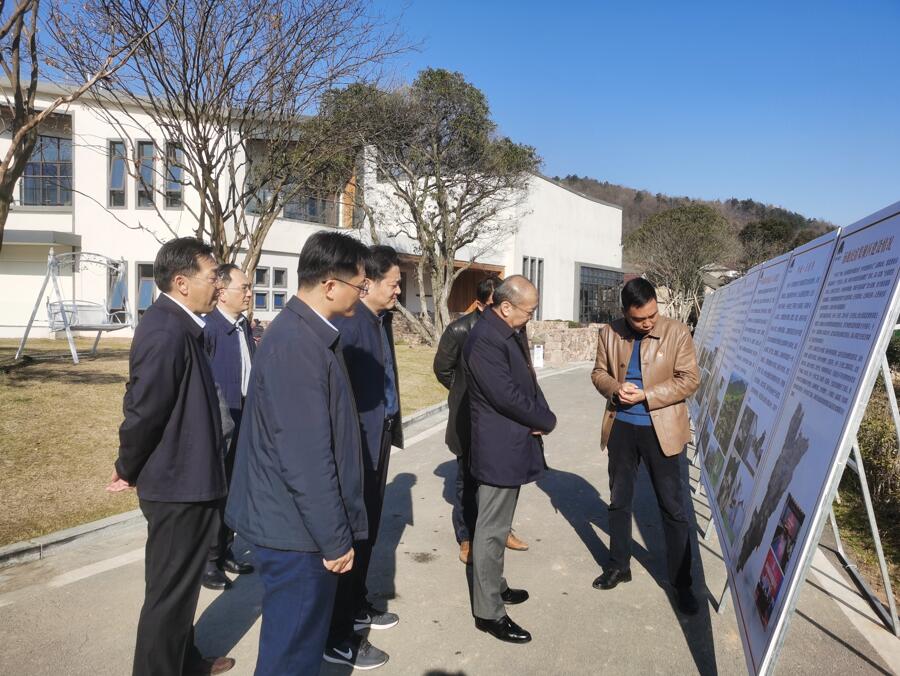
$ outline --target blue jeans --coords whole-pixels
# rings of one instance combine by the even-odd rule
[[[317,674],[320,668],[336,593],[338,576],[326,570],[320,553],[275,550],[260,546],[253,546],[264,590],[262,609],[262,622],[255,676],[272,676]]]

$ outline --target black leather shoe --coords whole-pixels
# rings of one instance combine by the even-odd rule
[[[234,574],[248,574],[253,572],[254,568],[251,564],[244,562],[240,562],[232,558],[226,558],[222,565],[225,571]]]
[[[511,620],[507,614],[501,618],[496,620],[490,620],[475,617],[475,624],[478,629],[488,633],[500,640],[513,643],[526,643],[532,640],[531,634]]]
[[[612,589],[621,583],[630,582],[632,578],[630,569],[623,570],[615,569],[607,569],[598,577],[594,581],[592,586],[596,589],[608,590]]]
[[[686,615],[696,615],[699,611],[699,604],[695,596],[690,588],[676,588],[677,607],[678,611]]]
[[[221,591],[229,589],[232,585],[231,581],[227,577],[224,572],[213,566],[208,568],[205,572],[202,579],[202,587],[216,591]]]
[[[528,599],[529,595],[527,591],[523,589],[518,589],[508,588],[500,594],[505,605],[513,605],[522,603]]]

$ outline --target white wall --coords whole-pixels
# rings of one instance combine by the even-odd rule
[[[504,263],[509,273],[522,273],[523,257],[527,256],[544,260],[543,296],[541,300],[541,318],[545,320],[576,320],[577,281],[580,263],[602,267],[621,268],[622,262],[621,230],[622,212],[620,208],[586,198],[542,177],[536,176],[531,179],[525,215],[521,217],[512,248]]]
[[[7,223],[8,230],[42,230],[72,233],[81,238],[81,250],[127,261],[129,304],[134,312],[137,304],[137,264],[153,262],[162,240],[192,234],[195,222],[188,208],[156,210],[136,207],[137,179],[126,177],[126,207],[108,208],[108,141],[123,138],[123,132],[83,100],[58,111],[64,118],[46,132],[51,135],[71,135],[73,150],[73,194],[71,207],[33,208],[14,206]],[[574,319],[576,287],[576,262],[608,267],[621,267],[621,210],[573,193],[542,177],[532,177],[525,205],[505,215],[515,231],[498,242],[458,252],[457,259],[466,260],[475,252],[478,262],[503,266],[506,275],[522,272],[522,256],[544,258],[543,319]],[[47,245],[7,245],[0,255],[0,335],[17,336],[23,332],[46,269]],[[278,218],[267,237],[259,265],[288,269],[287,295],[296,291],[297,257],[309,234],[331,227]],[[164,138],[149,117],[134,109],[134,122],[128,121],[126,144],[129,160],[134,158],[133,142],[139,139],[155,140],[158,146],[157,189],[162,189]],[[369,203],[373,205],[386,228],[396,227],[404,214],[387,183],[377,183],[372,175],[364,182]],[[85,300],[103,301],[107,290],[104,274],[78,274],[63,285],[63,295]],[[416,254],[415,241],[404,236],[385,240],[402,252]],[[413,308],[417,307],[415,279],[408,279],[406,302]],[[46,314],[42,300],[35,336],[46,335]],[[199,197],[186,186],[183,197],[187,205],[198,205]],[[270,294],[268,310],[255,313],[264,320],[275,317]],[[0,152],[7,151],[9,134],[0,134]],[[47,102],[47,97],[37,102],[38,107]],[[162,206],[164,195],[155,196]],[[365,230],[359,236],[368,240]]]

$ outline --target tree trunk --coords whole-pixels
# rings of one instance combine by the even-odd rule
[[[2,251],[3,238],[5,230],[5,225],[9,214],[11,201],[11,197],[4,195],[0,195],[0,251]]]

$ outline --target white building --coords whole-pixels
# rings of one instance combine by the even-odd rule
[[[128,301],[136,319],[159,293],[152,281],[152,264],[162,239],[193,234],[194,220],[185,204],[197,204],[198,196],[174,181],[166,185],[166,157],[174,150],[139,110],[131,111],[139,126],[152,132],[146,139],[135,133],[132,141],[124,142],[116,128],[85,100],[62,109],[40,130],[41,139],[18,186],[0,252],[0,337],[19,337],[23,334],[45,275],[48,252],[87,251],[126,261]],[[451,297],[451,311],[463,311],[472,302],[475,285],[484,274],[525,274],[542,289],[541,319],[596,320],[603,312],[606,289],[621,284],[621,208],[575,193],[542,176],[534,176],[514,233],[480,257],[459,279]],[[325,228],[351,229],[353,212],[344,201],[305,199],[288,204],[269,232],[254,280],[254,316],[271,320],[297,287],[297,256],[308,235]],[[108,281],[82,272],[66,276],[61,284],[63,297],[90,300],[104,300]],[[413,309],[420,307],[413,271],[415,251],[410,242],[393,241],[405,255],[403,301]],[[125,168],[130,161],[153,182],[153,191],[146,191]],[[44,298],[31,334],[36,337],[48,335]],[[6,152],[10,137],[8,129],[0,135],[0,152]],[[45,106],[54,92],[49,88],[42,96]],[[365,181],[361,183],[379,189],[377,181]]]

